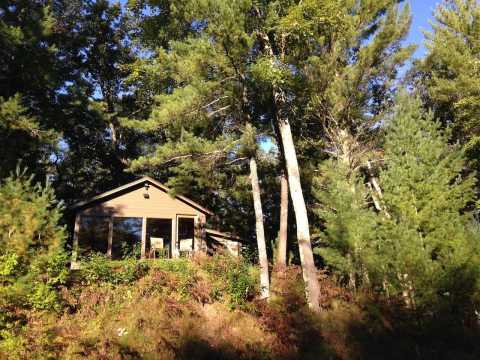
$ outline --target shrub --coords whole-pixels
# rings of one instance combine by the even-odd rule
[[[59,310],[61,306],[57,293],[53,287],[47,284],[43,283],[38,283],[33,286],[33,290],[28,294],[27,298],[32,308],[38,310]]]
[[[112,278],[113,278],[108,258],[101,254],[93,253],[86,258],[81,264],[81,277],[89,284],[94,284],[100,282],[112,282]]]
[[[81,276],[84,281],[89,284],[102,283],[108,283],[116,285],[121,284],[128,284],[144,276],[148,270],[148,264],[145,262],[140,262],[132,258],[121,261],[112,261],[104,255],[96,253],[98,254],[92,254],[82,262],[81,269]]]
[[[8,280],[15,272],[19,263],[18,255],[14,253],[10,252],[0,256],[0,275],[2,283]]]
[[[256,271],[243,257],[234,257],[230,255],[222,254],[216,254],[203,263],[203,268],[210,276],[213,284],[212,297],[217,299],[223,292],[228,296],[227,300],[232,308],[245,307],[247,300],[252,299],[257,292],[258,288],[257,276],[253,273]]]
[[[193,287],[198,280],[194,270],[191,265],[189,260],[185,258],[174,259],[176,260],[166,259],[161,259],[157,260],[152,263],[152,268],[175,274],[178,282],[177,286],[177,290],[181,296],[186,297],[191,295],[191,291]]]

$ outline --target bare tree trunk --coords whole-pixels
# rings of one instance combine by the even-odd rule
[[[113,121],[110,121],[108,124],[111,132],[112,144],[111,144],[114,151],[117,151],[118,147],[118,142],[117,129]]]
[[[269,277],[268,260],[266,248],[266,244],[264,232],[263,215],[259,183],[258,179],[257,166],[254,155],[250,159],[250,175],[256,223],[256,234],[259,257],[260,271],[261,299],[269,298]]]
[[[314,261],[310,236],[308,216],[300,180],[300,175],[296,153],[290,126],[287,116],[283,116],[283,109],[285,102],[283,91],[274,84],[272,90],[275,108],[276,122],[280,135],[288,178],[289,189],[295,214],[297,231],[297,238],[302,268],[303,277],[305,284],[306,298],[310,309],[316,312],[320,311],[319,299],[320,295],[320,288],[317,275],[317,270]],[[274,60],[275,56],[268,35],[263,32],[259,32],[259,38],[264,48],[264,52],[272,57],[271,66],[276,66]],[[284,47],[282,42],[280,49],[280,59],[284,58]]]
[[[303,274],[303,278],[305,283],[306,296],[309,307],[314,311],[319,312],[320,308],[319,304],[320,290],[317,275],[317,270],[314,261],[310,236],[308,216],[300,180],[300,174],[292,135],[290,125],[287,118],[281,119],[277,109],[277,119],[284,150],[284,155],[288,176],[289,189],[295,214],[297,229],[297,238]],[[276,99],[279,94],[275,94]]]
[[[289,198],[288,189],[288,180],[286,175],[283,170],[280,179],[281,188],[280,195],[280,219],[279,236],[279,240],[277,250],[277,264],[281,267],[285,267],[287,263],[287,248],[288,214],[288,202]]]

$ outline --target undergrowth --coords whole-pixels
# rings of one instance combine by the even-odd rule
[[[348,291],[329,276],[320,277],[322,313],[318,315],[311,313],[305,303],[302,277],[299,267],[294,267],[272,272],[272,294],[268,302],[256,298],[258,291],[258,270],[241,259],[218,255],[210,258],[145,261],[110,261],[97,255],[83,263],[82,268],[67,279],[61,278],[64,285],[59,289],[56,309],[38,309],[24,310],[20,307],[11,309],[21,321],[12,324],[10,330],[0,334],[0,358],[13,359],[274,359],[433,359],[478,359],[477,333],[473,324],[454,327],[445,325],[436,330],[433,324],[442,324],[439,320],[427,322],[390,304],[384,304],[372,294]]]

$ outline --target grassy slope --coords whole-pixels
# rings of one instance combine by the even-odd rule
[[[314,316],[306,310],[302,294],[303,290],[299,268],[289,268],[285,274],[275,274],[273,279],[274,295],[269,305],[248,297],[236,298],[239,289],[234,285],[245,280],[244,275],[230,272],[233,260],[218,260],[213,264],[204,260],[189,261],[185,260],[159,262],[154,264],[134,281],[117,284],[92,280],[87,285],[83,275],[62,291],[62,297],[65,305],[63,313],[27,312],[24,330],[10,347],[4,347],[0,357],[39,359],[49,358],[148,359],[262,359],[266,358],[307,359],[395,359],[478,358],[479,349],[475,347],[475,335],[463,332],[461,336],[452,335],[453,329],[434,330],[428,323],[416,328],[414,320],[404,317],[390,307],[390,313],[379,304],[351,294],[326,279],[322,281],[324,313]]]

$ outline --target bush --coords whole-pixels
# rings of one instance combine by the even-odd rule
[[[176,260],[166,259],[161,259],[157,260],[152,263],[152,268],[175,274],[178,282],[177,286],[177,290],[181,296],[186,297],[191,295],[191,291],[198,279],[194,270],[191,265],[189,260],[185,258],[174,259]]]
[[[112,261],[104,255],[96,253],[89,256],[81,265],[81,276],[84,281],[89,284],[102,283],[109,283],[115,285],[130,283],[144,276],[148,270],[148,264],[145,262],[140,262],[133,258],[128,259],[121,261]]]
[[[14,274],[16,270],[19,263],[18,255],[10,252],[0,256],[0,272],[1,282],[7,282]]]
[[[34,285],[33,290],[28,294],[27,298],[32,308],[36,310],[60,310],[61,306],[56,290],[51,286],[47,284],[43,283],[39,283]]]
[[[259,270],[254,269],[247,261],[241,257],[234,257],[230,255],[221,255],[217,254],[205,261],[202,268],[210,275],[213,285],[214,283],[212,297],[217,299],[223,292],[228,296],[227,300],[232,308],[240,307],[241,308],[246,305],[247,300],[252,299],[258,291],[258,277],[254,272]]]

